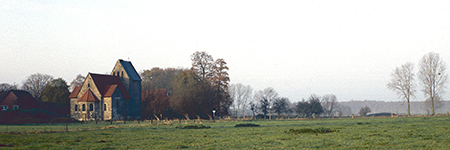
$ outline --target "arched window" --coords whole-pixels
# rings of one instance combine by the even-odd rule
[[[125,76],[124,75],[124,71],[121,72],[121,77]]]
[[[87,87],[90,87],[90,84],[88,82]]]
[[[106,102],[103,106],[105,112],[106,110],[107,112],[107,107]]]
[[[74,110],[74,111],[78,111],[78,105],[75,105]]]
[[[89,107],[89,111],[93,111],[94,109],[94,108],[93,104],[90,104]]]
[[[82,111],[86,111],[86,107],[84,103],[82,106]]]

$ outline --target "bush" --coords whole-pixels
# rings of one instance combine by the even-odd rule
[[[326,128],[322,128],[312,129],[306,128],[304,129],[300,129],[294,130],[296,129],[291,129],[287,131],[284,132],[287,133],[296,134],[309,133],[325,133],[340,132],[337,130]]]
[[[200,124],[196,125],[189,125],[183,126],[179,125],[175,128],[184,129],[201,129],[212,128],[209,126],[207,126]]]
[[[243,124],[237,124],[233,127],[258,127],[261,125],[249,123],[245,123]]]
[[[18,110],[13,110],[0,112],[0,124],[19,124],[38,123],[47,123],[50,119],[51,121],[52,117],[51,113],[45,110],[41,109],[31,109],[27,110],[21,109],[16,109]]]

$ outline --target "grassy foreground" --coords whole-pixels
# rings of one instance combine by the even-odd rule
[[[124,124],[119,122],[112,125],[106,122],[82,124],[69,124],[68,128],[69,132],[59,132],[66,129],[65,124],[51,125],[0,125],[0,148],[21,149],[186,149],[301,149],[367,149],[385,148],[392,149],[447,149],[450,144],[450,117],[440,117],[380,118],[338,119],[306,120],[263,120],[203,122],[200,126],[207,126],[211,128],[197,129],[179,128],[187,125],[175,122],[171,125],[146,122],[128,122]],[[256,124],[260,127],[234,127],[238,124]],[[326,132],[300,132],[298,131],[328,131]],[[38,133],[43,131],[55,133]],[[189,125],[196,125],[191,121]]]

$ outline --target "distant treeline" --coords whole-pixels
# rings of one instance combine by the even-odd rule
[[[374,100],[365,100],[363,101],[356,100],[352,101],[349,101],[341,102],[340,101],[341,105],[345,105],[350,107],[353,114],[357,114],[361,107],[367,106],[371,108],[372,112],[372,113],[383,112],[389,112],[399,114],[407,114],[407,108],[406,102],[399,101],[397,102],[376,101]],[[425,107],[426,106],[423,101],[412,101],[411,104],[411,114],[414,115],[426,115],[431,114],[431,110],[430,109]],[[441,105],[436,111],[437,114],[443,114],[449,112],[450,112],[450,101],[442,101]]]

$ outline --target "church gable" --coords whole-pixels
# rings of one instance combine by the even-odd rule
[[[102,97],[102,95],[100,91],[94,81],[93,76],[92,78],[92,73],[89,73],[86,78],[79,90],[77,96],[77,98],[81,98],[86,92],[90,91],[97,97]],[[74,89],[74,93],[76,90],[77,89]]]
[[[99,102],[99,100],[93,93],[89,88],[88,91],[83,94],[83,96],[81,96],[81,98],[76,101],[78,102]]]

